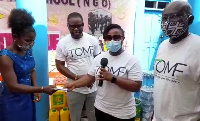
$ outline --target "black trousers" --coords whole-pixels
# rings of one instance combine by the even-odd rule
[[[99,110],[95,108],[95,112],[96,120],[99,121],[134,121],[135,118],[127,119],[121,119],[114,117]]]

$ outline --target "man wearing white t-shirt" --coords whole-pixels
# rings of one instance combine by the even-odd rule
[[[133,96],[133,92],[139,91],[142,83],[142,73],[139,61],[135,56],[130,54],[124,50],[123,50],[122,46],[124,38],[124,31],[119,25],[115,24],[111,24],[105,28],[103,36],[104,36],[104,41],[107,43],[106,46],[110,50],[97,56],[88,72],[88,74],[76,81],[66,84],[65,87],[71,90],[84,86],[91,83],[95,80],[99,83],[97,94],[95,101],[95,113],[97,121],[134,121],[134,117],[136,116],[135,100]],[[107,67],[103,68],[102,69],[102,65]],[[108,61],[102,61],[106,59]],[[104,83],[101,85],[101,81]],[[107,64],[102,64],[105,62]]]
[[[159,121],[197,121],[200,117],[200,37],[196,35],[189,33],[189,27],[192,23],[194,18],[192,14],[192,9],[190,5],[186,2],[182,1],[174,1],[167,6],[164,10],[162,16],[162,20],[161,27],[163,31],[169,38],[169,39],[162,42],[158,50],[158,51],[154,67],[155,74],[154,105],[155,106],[154,113],[154,120]]]
[[[93,60],[96,55],[100,54],[101,50],[97,39],[94,37],[88,34],[83,32],[83,25],[84,27],[83,19],[81,15],[81,14],[75,12],[68,15],[67,22],[68,28],[70,32],[71,33],[59,41],[57,45],[56,56],[56,66],[59,72],[66,76],[69,79],[66,81],[71,82],[76,81],[88,72],[89,68],[92,64]],[[96,121],[95,117],[94,108],[94,103],[96,95],[96,84],[94,83],[95,84],[90,84],[90,88],[86,86],[87,87],[84,87],[78,88],[70,92],[67,92],[67,97],[70,114],[71,121],[80,121],[82,111],[84,103],[85,103],[86,109],[86,113],[88,120],[89,121]],[[65,66],[65,61],[67,65],[67,67],[65,67]]]

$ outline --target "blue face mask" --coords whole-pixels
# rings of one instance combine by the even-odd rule
[[[116,41],[112,40],[106,44],[107,49],[112,52],[116,52],[120,50],[122,46],[121,43],[121,39],[120,41]]]

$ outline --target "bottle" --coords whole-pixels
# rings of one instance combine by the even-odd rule
[[[55,109],[51,109],[49,112],[49,121],[59,121],[59,112]]]
[[[66,103],[67,99],[66,94],[64,91],[60,90],[57,91],[49,97],[51,98],[50,101],[50,107],[51,109],[56,108],[56,109],[59,108],[66,107]]]
[[[70,116],[68,108],[64,107],[64,108],[60,110],[60,121],[70,121]]]

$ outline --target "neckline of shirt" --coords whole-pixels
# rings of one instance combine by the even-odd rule
[[[187,36],[177,43],[173,44],[170,43],[168,39],[168,47],[176,47],[181,46],[189,37],[190,39],[190,36],[194,34],[190,33],[187,35]]]

